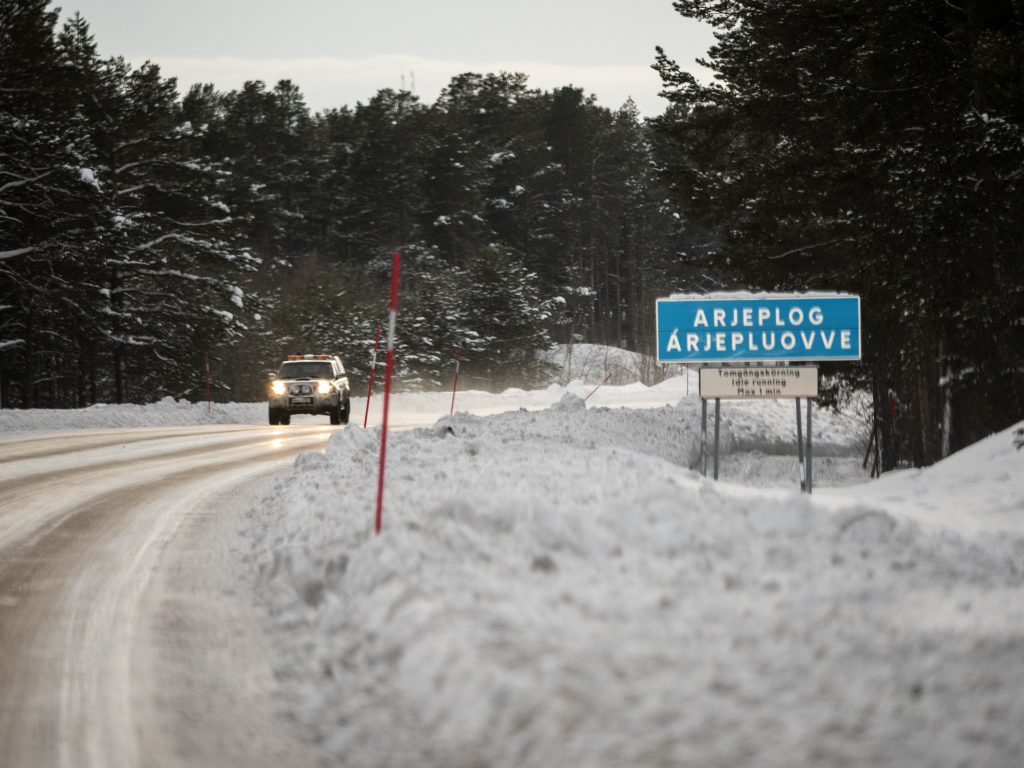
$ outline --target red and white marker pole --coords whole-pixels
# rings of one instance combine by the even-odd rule
[[[371,366],[369,374],[368,392],[366,402],[363,427],[366,428],[368,419],[368,415],[370,404],[370,400],[372,396],[374,375],[376,367],[377,355],[379,347],[380,331],[379,325],[376,329],[375,338],[371,361]]]
[[[208,404],[208,413],[212,412],[211,380],[209,365],[209,354],[207,351],[204,356],[206,392]]]
[[[455,364],[455,370],[453,383],[452,396],[450,415],[454,413],[454,408],[459,371],[461,354],[461,348],[458,348],[456,353]]]
[[[381,432],[381,443],[375,527],[375,534],[379,535],[382,523],[382,508],[385,474],[389,403],[393,366],[396,319],[400,264],[400,251],[395,251],[393,255],[391,290],[389,310],[388,331],[386,359],[384,399]]]

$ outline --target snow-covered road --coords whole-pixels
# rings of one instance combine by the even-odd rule
[[[333,430],[320,424],[282,428],[242,425],[93,431],[8,438],[0,441],[0,740],[6,766],[139,766],[159,753],[159,765],[192,764],[198,751],[205,753],[204,764],[215,765],[218,747],[228,742],[233,756],[249,755],[248,765],[281,765],[282,750],[301,749],[269,712],[265,695],[245,696],[246,689],[267,689],[272,669],[257,667],[264,654],[250,653],[232,663],[232,654],[210,664],[211,647],[224,640],[225,618],[237,653],[238,642],[259,644],[258,615],[245,613],[246,601],[224,599],[238,585],[231,583],[231,557],[215,557],[231,536],[207,535],[238,521],[247,505],[255,502],[253,481],[289,464],[298,453],[323,447]],[[210,552],[209,567],[175,568],[189,546]],[[210,691],[225,690],[224,706],[210,709]],[[210,622],[211,604],[228,614]]]

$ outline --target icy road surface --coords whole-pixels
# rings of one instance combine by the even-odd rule
[[[225,550],[242,509],[258,498],[258,478],[289,464],[299,452],[322,448],[334,429],[321,425],[278,428],[239,425],[91,431],[0,439],[0,743],[7,766],[109,766],[224,764],[268,765],[307,764],[298,738],[284,731],[287,723],[271,711],[272,674],[256,612],[244,613],[246,601],[230,599],[241,583],[231,564],[239,560]],[[194,564],[205,561],[212,567],[196,569]]]

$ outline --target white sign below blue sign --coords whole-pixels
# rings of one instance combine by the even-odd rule
[[[656,301],[657,357],[658,363],[730,363],[786,361],[861,360],[860,296],[845,294],[712,294],[674,296]]]

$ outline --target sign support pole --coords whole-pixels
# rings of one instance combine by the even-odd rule
[[[807,446],[806,469],[806,490],[809,495],[812,491],[812,406],[813,400],[807,397]]]
[[[795,398],[796,412],[797,440],[799,466],[799,471],[800,487],[801,491],[805,491],[805,480],[806,474],[804,458],[804,449],[801,414],[801,398]]]
[[[871,477],[881,477],[881,467],[880,458],[881,454],[880,443],[881,438],[879,433],[880,425],[878,418],[876,417],[874,427],[874,434],[875,438],[874,447],[874,457]]]
[[[720,435],[720,398],[715,398],[715,430],[714,453],[714,480],[719,480],[719,457]]]
[[[702,421],[701,432],[700,461],[700,466],[701,474],[706,477],[707,473],[707,412],[708,408],[706,398],[701,398]]]
[[[375,534],[380,535],[382,521],[382,504],[384,488],[388,419],[394,352],[394,342],[396,322],[400,261],[400,251],[395,251],[393,255],[392,273],[386,358],[385,385],[381,432],[381,443],[375,525]]]

